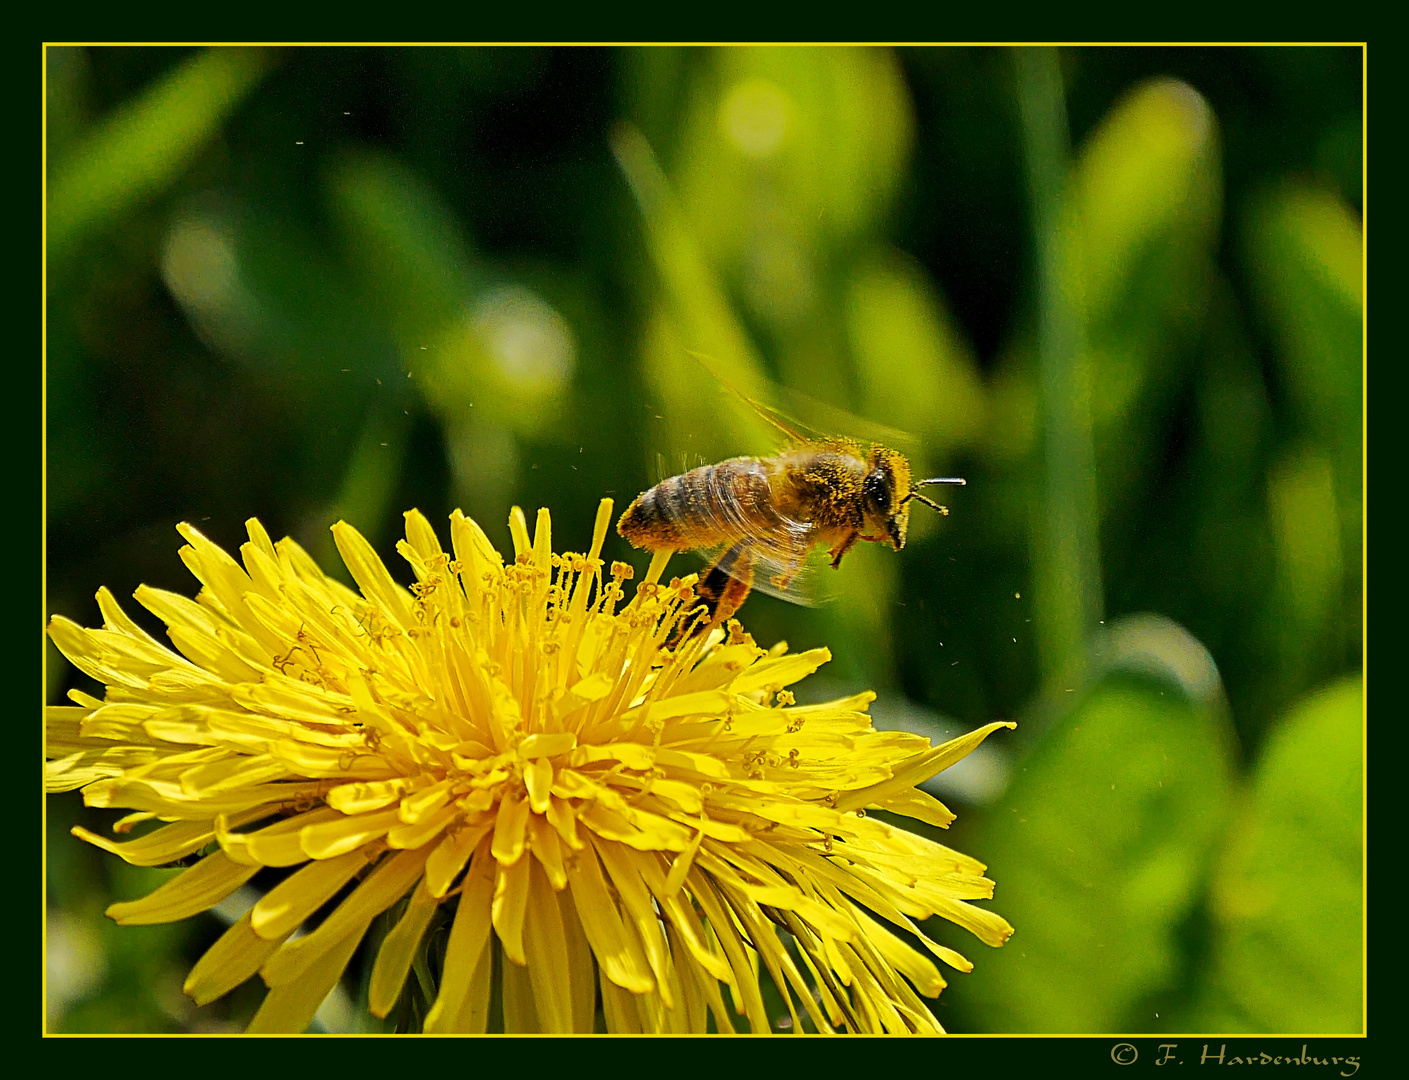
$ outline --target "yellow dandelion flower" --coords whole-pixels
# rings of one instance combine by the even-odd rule
[[[937,747],[914,735],[874,730],[865,711],[873,694],[799,707],[787,688],[830,659],[825,648],[794,655],[760,648],[736,626],[664,648],[692,605],[692,579],[659,584],[663,557],[624,606],[629,567],[599,560],[612,506],[603,500],[588,555],[553,554],[546,509],[531,540],[521,511],[510,518],[517,558],[506,566],[480,529],[458,512],[451,517],[453,555],[443,551],[425,517],[413,510],[398,548],[417,578],[409,590],[398,585],[364,538],[344,522],[332,531],[360,595],[326,576],[293,540],[274,543],[252,518],[239,562],[187,524],[180,556],[203,586],[195,599],[143,586],[134,597],[166,623],[175,652],[148,635],[101,590],[102,630],[54,617],[48,630],[62,653],[107,689],[102,700],[77,692],[47,715],[50,791],[82,789],[87,805],[131,809],[116,831],[153,818],[165,824],[121,842],[77,828],[75,834],[142,867],[201,857],[148,896],[107,909],[120,925],[177,921],[215,906],[267,866],[292,869],[194,965],[184,990],[203,1005],[258,973],[269,989],[250,1031],[303,1031],[379,915],[400,912],[374,959],[369,1008],[384,1018],[396,1003],[441,904],[455,905],[425,1032],[484,1032],[489,1012],[492,956],[500,953],[506,1031],[590,1032],[599,1006],[609,1032],[692,1032],[772,1029],[758,982],[760,963],[777,984],[793,1024],[823,1031],[941,1031],[924,1002],[946,985],[931,957],[964,971],[971,963],[923,934],[916,922],[938,914],[996,947],[1012,933],[1003,918],[969,902],[993,895],[978,861],[871,816],[872,806],[944,827],[954,815],[916,786],[968,754],[998,723]]]

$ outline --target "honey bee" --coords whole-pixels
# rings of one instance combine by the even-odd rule
[[[774,457],[735,457],[667,478],[637,497],[619,519],[617,531],[635,547],[653,552],[701,551],[712,561],[695,590],[705,606],[705,619],[696,629],[720,625],[737,611],[754,587],[794,602],[807,601],[793,586],[811,550],[826,546],[834,570],[857,541],[887,542],[897,551],[905,546],[911,501],[921,502],[944,515],[949,511],[919,491],[929,485],[964,485],[963,478],[941,477],[912,481],[909,459],[895,449],[842,437],[808,437],[754,401],[747,402],[788,439],[788,445]]]

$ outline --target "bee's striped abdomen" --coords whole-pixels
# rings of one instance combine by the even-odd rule
[[[760,459],[743,457],[697,468],[665,480],[640,495],[623,514],[617,530],[635,546],[652,550],[685,550],[712,547],[777,525],[770,507],[770,491],[766,469]]]

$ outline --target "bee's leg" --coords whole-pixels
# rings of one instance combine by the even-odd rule
[[[860,532],[853,531],[828,553],[832,556],[831,568],[838,569],[843,557],[860,538]]]
[[[795,563],[787,566],[778,574],[771,579],[771,584],[776,588],[780,590],[787,590],[791,585],[801,568],[799,564]]]
[[[721,625],[736,613],[750,592],[753,575],[753,561],[745,543],[741,542],[725,550],[709,568],[694,588],[700,603],[693,608],[694,616],[682,616],[667,642],[667,647],[673,649],[689,637],[713,627]]]
[[[709,570],[696,588],[697,594],[707,607],[709,625],[720,625],[735,614],[750,592],[753,578],[753,560],[745,543],[739,543],[726,550]]]

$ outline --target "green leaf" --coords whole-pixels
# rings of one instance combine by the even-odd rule
[[[997,885],[993,905],[1016,929],[1004,949],[974,957],[976,970],[951,988],[951,1005],[961,1002],[971,1030],[1062,1033],[1121,1030],[1137,1001],[1172,985],[1182,964],[1177,933],[1200,894],[1210,853],[1221,831],[1229,789],[1228,739],[1218,710],[1195,703],[1167,681],[1115,672],[1091,689],[1021,762],[1011,787],[990,810],[989,825],[981,836],[961,846],[985,861]]]
[[[459,220],[424,179],[389,154],[356,150],[338,158],[326,175],[326,195],[332,215],[344,238],[352,266],[402,338],[412,350],[425,343],[425,336],[458,317],[476,288],[484,284]]]
[[[1102,516],[1119,518],[1159,465],[1178,390],[1195,353],[1194,338],[1204,320],[1212,275],[1220,207],[1220,159],[1217,123],[1208,102],[1188,84],[1162,78],[1137,87],[1116,104],[1084,146],[1073,174],[1072,199],[1068,209],[1074,220],[1074,251],[1084,289],[1089,346],[1088,377]]]
[[[1251,209],[1246,248],[1249,267],[1264,312],[1278,341],[1277,357],[1304,424],[1318,437],[1338,447],[1358,447],[1361,433],[1362,403],[1363,240],[1360,221],[1334,194],[1311,188],[1286,185],[1264,194]]]
[[[1213,1032],[1344,1033],[1364,1031],[1363,778],[1364,699],[1362,682],[1357,676],[1340,682],[1300,702],[1271,737],[1254,774],[1251,791],[1236,821],[1211,894],[1214,935],[1211,966],[1205,975],[1187,1029]]]
[[[922,437],[927,460],[913,462],[916,468],[927,472],[956,447],[973,446],[982,436],[987,405],[984,387],[971,349],[922,268],[897,252],[881,248],[856,264],[847,283],[846,321],[861,394],[862,410],[868,416]]]
[[[1051,685],[1086,676],[1086,640],[1101,618],[1103,600],[1097,526],[1097,501],[1085,325],[1077,232],[1070,222],[1071,200],[1066,197],[1069,152],[1065,94],[1055,49],[1019,49],[1014,53],[1016,82],[1037,261],[1037,323],[1038,419],[1041,429],[1041,506],[1032,519],[1035,636],[1044,678]]]
[[[748,261],[798,255],[807,260],[826,244],[866,233],[887,206],[909,156],[914,124],[908,91],[895,55],[880,49],[768,48],[711,49],[705,67],[690,85],[677,156],[681,201],[713,262],[732,274]],[[783,300],[769,285],[770,268],[756,264],[753,292]]]
[[[1267,486],[1268,517],[1272,535],[1276,574],[1264,617],[1267,637],[1275,650],[1286,691],[1283,701],[1319,682],[1323,677],[1343,667],[1347,608],[1347,577],[1342,544],[1343,531],[1337,511],[1333,464],[1324,453],[1304,445],[1293,447],[1270,471]],[[1360,568],[1358,558],[1351,569],[1358,583]],[[1358,623],[1359,604],[1352,609]]]
[[[1320,611],[1299,611],[1307,606],[1284,601],[1271,617],[1280,618],[1282,608],[1306,616],[1303,640],[1282,643],[1283,664],[1292,668],[1314,662],[1318,644],[1315,636],[1329,616],[1337,624],[1328,638],[1331,654],[1296,691],[1340,669],[1356,653],[1360,631],[1363,506],[1364,355],[1363,240],[1360,220],[1336,195],[1311,187],[1287,184],[1264,193],[1251,207],[1245,248],[1252,282],[1277,346],[1274,354],[1290,400],[1297,435],[1309,445],[1295,447],[1268,479],[1283,595],[1296,593],[1305,574],[1319,575],[1311,595],[1320,600]],[[1297,507],[1301,489],[1315,484],[1315,505]],[[1324,518],[1328,509],[1338,509],[1339,551],[1334,523]],[[1307,521],[1310,515],[1320,513],[1321,521]]]
[[[763,383],[761,364],[755,347],[734,312],[648,143],[635,129],[622,126],[613,133],[612,149],[643,215],[648,250],[660,281],[664,303],[642,337],[646,375],[662,407],[665,439],[673,455],[690,452],[718,459],[743,451],[767,452],[776,442],[776,434],[743,409],[720,407],[721,393],[700,390],[711,381],[706,369],[686,355],[693,350],[706,354],[721,376],[742,394],[757,398]],[[701,440],[698,445],[687,445],[692,436]]]
[[[258,83],[271,64],[265,50],[216,48],[199,52],[139,96],[123,105],[74,146],[53,172],[47,203],[47,238],[50,257],[57,260],[69,254],[74,244],[86,233],[122,215],[140,201],[169,185],[219,130],[224,121]]]
[[[1079,233],[1080,274],[1085,285],[1087,312],[1095,329],[1108,322],[1129,318],[1132,294],[1148,271],[1149,248],[1160,245],[1207,247],[1218,220],[1219,160],[1216,121],[1208,102],[1189,85],[1172,79],[1156,79],[1137,87],[1117,102],[1083,146],[1073,176],[1072,223]],[[1183,297],[1166,293],[1159,298],[1164,311],[1146,314],[1168,316],[1183,307]],[[1161,258],[1165,272],[1176,272],[1190,252]],[[1160,275],[1167,289],[1168,276]]]

